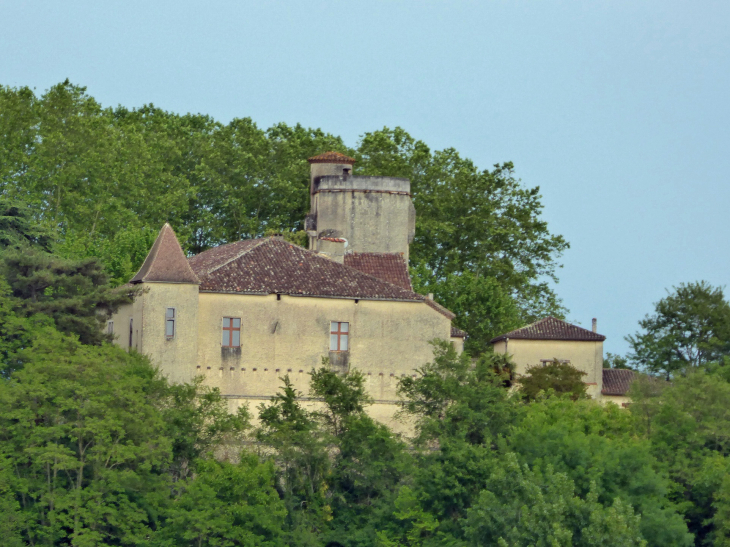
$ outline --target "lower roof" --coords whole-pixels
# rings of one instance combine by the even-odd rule
[[[548,317],[519,329],[514,330],[491,339],[490,343],[495,343],[507,339],[544,340],[579,341],[589,341],[593,342],[604,341],[606,337],[595,332],[576,326],[554,317]]]

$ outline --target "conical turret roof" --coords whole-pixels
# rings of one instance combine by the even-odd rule
[[[154,282],[181,283],[199,284],[200,281],[191,268],[175,234],[170,225],[166,223],[161,230],[141,268],[130,282],[133,283]]]

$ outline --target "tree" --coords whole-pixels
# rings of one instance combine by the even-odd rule
[[[633,370],[633,366],[629,365],[628,358],[620,355],[607,352],[603,360],[603,364],[604,368],[617,369],[626,369]]]
[[[365,379],[364,375],[358,371],[354,370],[344,375],[340,375],[328,368],[329,360],[323,357],[323,365],[320,369],[311,371],[310,391],[311,395],[322,399],[324,406],[323,411],[316,411],[315,415],[321,418],[327,428],[334,436],[338,436],[346,431],[350,420],[364,415],[365,407],[373,402],[367,394],[364,383]]]
[[[7,282],[18,315],[26,318],[38,313],[52,318],[57,328],[62,332],[75,334],[83,344],[98,344],[111,338],[101,330],[104,323],[122,304],[131,303],[133,290],[112,290],[101,265],[96,259],[66,260],[35,249],[6,250],[0,258],[0,273]]]
[[[274,467],[269,463],[259,463],[256,457],[246,453],[239,464],[209,460],[198,461],[196,477],[178,485],[179,494],[166,512],[165,520],[154,538],[157,545],[172,546],[209,547],[243,545],[270,547],[283,546],[282,535],[286,510],[274,487]]]
[[[567,398],[551,397],[524,405],[521,420],[505,440],[504,450],[516,454],[520,463],[534,469],[552,468],[555,472],[564,473],[573,483],[575,495],[586,502],[591,496],[608,510],[618,498],[640,515],[639,531],[651,547],[684,546],[692,543],[679,509],[670,498],[671,485],[662,472],[662,465],[655,457],[649,442],[637,437],[632,415],[615,405],[602,405],[594,400],[582,399],[574,402]]]
[[[556,359],[550,363],[528,367],[527,374],[519,378],[520,392],[527,401],[535,401],[540,394],[553,392],[558,395],[567,395],[573,400],[587,398],[586,386],[582,379],[586,374],[569,364]]]
[[[327,438],[318,428],[316,417],[299,403],[303,393],[295,389],[287,375],[282,378],[282,389],[272,399],[268,405],[262,403],[259,408],[260,427],[256,433],[257,438],[262,445],[268,447],[268,455],[277,470],[277,488],[287,508],[286,539],[289,545],[316,545],[319,534],[323,534],[332,518],[331,507],[328,502],[326,484],[331,472],[331,461],[328,453]]]
[[[30,210],[24,203],[14,201],[4,198],[0,198],[0,249],[25,249],[31,247],[48,252],[52,251],[53,235],[34,219]]]
[[[12,374],[11,381],[0,381],[0,463],[13,469],[11,485],[20,507],[23,538],[29,544],[58,544],[72,541],[79,545],[113,542],[119,545],[136,545],[149,535],[152,515],[159,507],[157,497],[169,486],[165,471],[170,459],[170,440],[165,433],[165,424],[155,405],[156,395],[164,385],[144,357],[110,346],[86,346],[45,326],[30,346],[20,351],[25,366]]]
[[[661,389],[650,390],[637,382],[630,392],[633,401],[630,410],[637,420],[637,430],[651,442],[652,453],[667,470],[672,481],[671,499],[676,501],[684,514],[690,530],[695,536],[697,545],[710,544],[716,536],[723,534],[725,507],[724,479],[730,471],[730,384],[719,373],[709,373],[703,370],[696,370],[673,379],[671,383],[653,381],[661,385]]]
[[[722,288],[712,286],[704,281],[681,284],[665,297],[655,304],[655,313],[638,322],[644,331],[626,338],[632,347],[633,353],[629,355],[630,360],[638,366],[650,372],[663,374],[668,378],[677,373],[684,373],[730,355],[730,305],[725,298]]]
[[[481,170],[453,149],[432,152],[426,144],[413,138],[403,128],[385,129],[364,134],[356,152],[358,170],[363,174],[409,177],[417,214],[416,235],[411,248],[411,262],[413,266],[423,265],[428,273],[418,283],[432,287],[433,294],[451,291],[438,288],[449,281],[451,275],[469,272],[479,278],[492,278],[498,282],[505,294],[513,298],[524,322],[531,322],[546,315],[561,316],[565,310],[545,279],[556,280],[557,260],[568,245],[562,237],[551,234],[545,221],[540,218],[541,206],[539,188],[525,188],[514,176],[511,162],[495,166],[493,170]]]
[[[627,546],[644,547],[648,544],[643,538],[639,529],[640,517],[634,514],[633,508],[617,497],[608,508],[599,503],[597,495],[593,489],[584,499],[576,495],[573,483],[566,474],[554,471],[550,465],[541,470],[519,465],[515,454],[506,454],[500,466],[496,466],[474,506],[469,509],[466,528],[468,536],[474,545],[497,545],[501,547],[544,547],[582,545],[589,547],[622,547]]]

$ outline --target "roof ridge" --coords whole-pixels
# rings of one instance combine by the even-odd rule
[[[253,238],[255,239],[249,240],[240,240],[231,244],[235,244],[244,241],[255,241],[258,239],[258,243],[245,248],[240,252],[233,257],[226,261],[222,263],[217,265],[211,269],[205,271],[205,275],[208,275],[214,272],[232,262],[251,251],[257,248],[272,238]],[[209,250],[211,250],[219,248],[224,246],[218,246]],[[230,243],[225,245],[231,245]]]

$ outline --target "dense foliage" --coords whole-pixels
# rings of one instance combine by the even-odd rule
[[[725,299],[723,289],[702,281],[695,283],[681,284],[665,297],[655,304],[655,313],[647,316],[639,322],[643,331],[627,337],[633,351],[629,357],[637,366],[654,373],[662,373],[669,377],[674,373],[685,373],[730,356],[730,304]]]
[[[452,149],[434,152],[399,128],[366,133],[355,150],[323,131],[279,125],[263,131],[246,118],[223,125],[203,115],[178,116],[153,107],[104,109],[80,88],[65,81],[38,98],[30,89],[0,88],[0,535],[3,545],[195,547],[273,546],[483,546],[517,547],[730,546],[730,376],[728,310],[722,291],[703,283],[683,285],[663,300],[635,338],[633,364],[672,379],[640,376],[632,387],[630,411],[585,399],[579,374],[558,362],[532,371],[513,392],[514,368],[508,358],[485,351],[490,336],[547,313],[560,314],[560,301],[547,285],[567,244],[541,221],[539,192],[519,184],[509,163],[482,172]],[[413,438],[402,437],[368,415],[369,400],[361,373],[337,375],[326,364],[311,372],[309,395],[318,402],[304,401],[285,376],[278,394],[260,407],[231,413],[224,397],[198,382],[171,386],[143,356],[109,344],[98,327],[105,316],[130,297],[128,288],[115,291],[141,264],[162,222],[170,220],[190,252],[276,230],[295,240],[308,204],[308,156],[334,148],[356,156],[361,173],[410,177],[419,218],[412,254],[414,283],[458,313],[475,358],[435,341],[433,360],[401,380],[402,421]],[[611,356],[611,367],[629,366],[623,357]]]

